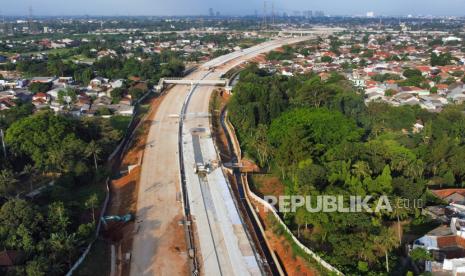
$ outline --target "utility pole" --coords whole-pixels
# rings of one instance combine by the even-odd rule
[[[274,0],[272,3],[272,25],[276,24],[275,23],[275,13]]]
[[[29,6],[28,11],[28,29],[29,33],[32,33],[32,24],[33,26],[32,20],[33,14],[33,10],[32,6]]]
[[[5,17],[0,9],[0,16],[2,17],[2,21],[1,28],[0,32],[4,34],[5,36],[7,32],[7,29],[5,25]]]
[[[264,1],[264,5],[263,18],[263,28],[266,29],[267,27],[267,3],[268,2]]]

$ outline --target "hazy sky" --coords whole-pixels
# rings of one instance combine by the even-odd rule
[[[253,14],[256,9],[260,15],[263,11],[263,0],[257,0],[139,0],[1,0],[0,13],[8,15],[27,15],[29,7],[32,7],[34,15],[153,15],[206,15],[210,7],[226,15],[246,15]],[[291,13],[295,10],[322,10],[328,14],[347,15],[364,14],[368,11],[373,11],[377,14],[390,15],[405,15],[409,14],[420,15],[465,15],[465,0],[274,0],[275,11]],[[271,11],[272,0],[268,0],[268,11]]]

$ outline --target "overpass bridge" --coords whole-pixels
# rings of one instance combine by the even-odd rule
[[[161,78],[157,87],[157,90],[160,91],[168,84],[181,85],[188,85],[192,86],[192,87],[197,85],[214,86],[218,85],[221,86],[227,86],[229,82],[229,80],[225,78],[215,79],[196,79],[174,78]]]

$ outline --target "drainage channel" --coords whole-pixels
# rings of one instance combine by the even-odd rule
[[[273,259],[272,255],[258,225],[258,222],[255,221],[253,214],[254,210],[250,209],[245,197],[246,197],[244,190],[244,184],[243,184],[240,170],[237,168],[233,168],[233,174],[236,180],[239,198],[244,210],[246,211],[246,216],[249,222],[252,226],[259,246],[256,246],[261,249],[261,251],[267,262],[267,264],[273,276],[274,275],[280,275],[279,271],[278,266]],[[225,117],[226,108],[224,108],[221,113],[220,117],[221,127],[223,128],[231,154],[231,163],[237,162],[238,158],[234,150],[229,132],[228,132],[224,121]]]
[[[183,151],[182,134],[184,119],[186,112],[188,104],[193,93],[197,87],[197,85],[194,85],[186,97],[182,107],[179,121],[178,138],[178,152],[180,175],[182,197],[184,209],[185,220],[184,225],[187,238],[189,254],[191,258],[191,269],[192,275],[196,276],[200,274],[199,268],[199,264],[197,258],[197,250],[195,246],[194,230],[193,229],[192,220],[189,201],[189,197],[187,191],[187,186],[185,172]],[[206,78],[210,73],[207,73],[202,79]]]

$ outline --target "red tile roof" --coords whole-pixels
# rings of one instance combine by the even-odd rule
[[[432,190],[430,191],[439,198],[443,199],[455,193],[465,196],[465,189],[461,188],[450,188],[450,189]]]
[[[19,252],[17,251],[10,250],[7,250],[0,252],[0,266],[12,266],[16,264],[17,259],[19,255]]]
[[[39,92],[35,94],[34,97],[41,98],[47,98],[47,94],[42,92]]]

